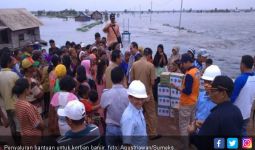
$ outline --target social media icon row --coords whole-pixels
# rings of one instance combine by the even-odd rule
[[[227,138],[227,139],[226,143],[227,142],[226,146],[227,146],[226,148],[229,149],[238,149],[239,145],[238,138]],[[214,141],[214,149],[225,149],[225,143],[225,138],[215,138]],[[242,138],[242,149],[251,149],[252,147],[252,138]]]

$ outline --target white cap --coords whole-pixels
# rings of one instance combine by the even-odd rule
[[[137,80],[134,80],[134,82],[133,80],[129,86],[128,90],[127,91],[128,95],[130,95],[136,98],[148,98],[146,91],[146,89],[144,85],[141,81]]]
[[[219,67],[216,65],[212,65],[207,68],[206,69],[204,72],[203,76],[201,78],[204,80],[213,81],[215,77],[221,75],[221,71]]]
[[[61,108],[58,109],[57,114],[60,116],[67,117],[72,120],[80,120],[85,117],[86,113],[85,107],[84,107],[83,103],[82,103],[78,100],[74,100],[69,102],[68,103],[65,107],[61,109]]]

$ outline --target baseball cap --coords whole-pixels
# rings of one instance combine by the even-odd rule
[[[84,107],[83,103],[82,103],[78,100],[75,100],[68,102],[66,106],[64,108],[60,108],[58,109],[57,114],[60,116],[67,117],[72,120],[80,120],[85,117],[86,113],[85,107]]]
[[[181,57],[181,61],[182,63],[189,62],[187,61],[193,62],[193,60],[189,54],[186,53],[182,55]]]
[[[208,57],[209,55],[209,54],[206,49],[200,49],[197,54],[199,57],[199,55],[203,57]]]
[[[21,65],[23,69],[26,69],[31,67],[32,65],[33,67],[34,61],[32,58],[33,57],[28,57],[24,59],[23,58]]]

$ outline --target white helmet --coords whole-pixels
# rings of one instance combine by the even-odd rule
[[[134,82],[133,80],[129,86],[128,90],[127,91],[128,95],[130,95],[136,98],[148,98],[146,91],[146,89],[143,83],[139,80],[134,80]]]
[[[217,65],[212,65],[207,68],[206,69],[204,72],[203,76],[202,77],[203,80],[213,81],[215,77],[221,75],[221,71]]]

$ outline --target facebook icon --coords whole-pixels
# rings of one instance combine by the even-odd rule
[[[214,149],[224,149],[225,147],[225,139],[223,138],[214,138]]]

